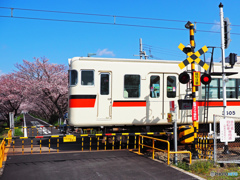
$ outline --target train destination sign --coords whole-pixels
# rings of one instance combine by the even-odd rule
[[[183,61],[179,64],[180,69],[182,69],[186,66],[194,61],[198,64],[203,68],[206,70],[208,70],[209,66],[200,59],[199,57],[203,54],[208,51],[208,50],[207,46],[204,46],[196,52],[195,53],[190,51],[191,52],[186,51],[186,48],[181,42],[180,45],[177,47],[181,50],[186,54],[187,54],[188,58]]]

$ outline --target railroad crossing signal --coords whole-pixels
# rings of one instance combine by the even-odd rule
[[[211,76],[208,74],[204,73],[201,77],[201,80],[202,84],[206,85],[211,83]]]
[[[191,52],[187,52],[185,47],[181,42],[180,45],[177,47],[181,50],[190,57],[188,57],[188,58],[183,61],[179,64],[180,69],[182,69],[186,66],[194,61],[206,70],[208,70],[209,66],[200,59],[199,57],[203,54],[208,51],[208,50],[207,46],[204,46],[196,52],[195,53]]]

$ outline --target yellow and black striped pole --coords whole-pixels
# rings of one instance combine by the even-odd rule
[[[198,117],[194,118],[193,117],[194,117],[194,113],[199,114],[195,112],[194,109],[192,111],[193,116],[192,117],[194,131],[194,136],[193,149],[194,147],[193,154],[193,158],[197,159],[196,158],[198,157],[197,152],[197,135],[199,127],[198,121]],[[195,70],[195,62],[194,60],[191,64],[192,81],[192,94],[193,104],[193,109],[196,103],[196,86],[193,85],[193,73]],[[194,32],[194,24],[193,24],[190,22],[188,22],[190,31],[190,40],[191,50],[193,54],[194,52],[195,47]],[[195,110],[197,110],[198,112],[198,108],[197,106]]]

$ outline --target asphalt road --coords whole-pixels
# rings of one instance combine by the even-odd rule
[[[148,180],[152,179],[161,180],[182,180],[198,179],[175,169],[163,163],[154,161],[146,157],[140,156],[126,150],[123,151],[95,151],[89,152],[67,153],[42,154],[26,155],[8,156],[3,174],[0,180],[8,180],[12,179],[21,180],[67,180],[75,180],[79,179],[90,180],[94,180],[98,179],[105,180],[123,180],[127,179]]]
[[[55,135],[60,133],[59,130],[58,130],[53,127],[47,127],[51,125],[46,122],[41,120],[33,117],[28,114],[25,114],[25,116],[26,126],[30,128],[27,129],[28,136],[46,135],[56,134]],[[32,126],[36,126],[36,128],[31,128]]]

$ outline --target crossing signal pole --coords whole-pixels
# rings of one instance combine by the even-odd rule
[[[192,113],[192,117],[194,132],[194,140],[193,144],[194,148],[193,153],[193,158],[196,159],[198,158],[197,147],[197,135],[199,127],[198,120],[198,105],[196,101],[196,87],[195,85],[194,87],[192,83],[192,93],[193,104]],[[194,32],[194,24],[192,24],[189,20],[185,26],[185,27],[190,30],[190,40],[191,50],[193,54],[194,52],[195,47]],[[191,64],[191,68],[192,80],[194,79],[193,74],[195,71],[195,62],[194,60]]]
[[[185,26],[185,28],[186,28],[190,30],[190,47],[185,47],[182,43],[177,47],[181,50],[188,56],[185,60],[178,64],[181,70],[189,64],[191,64],[192,90],[192,95],[191,93],[192,99],[192,117],[194,132],[194,140],[192,145],[193,149],[193,157],[191,158],[198,159],[197,144],[197,135],[199,130],[198,115],[198,103],[196,100],[196,86],[200,86],[200,76],[201,72],[196,72],[195,69],[195,62],[207,71],[209,67],[209,65],[201,60],[199,57],[203,54],[207,52],[208,50],[207,46],[203,46],[202,48],[195,52],[194,51],[195,47],[194,32],[194,24],[192,24],[189,20]],[[185,84],[189,82],[190,78],[187,73],[186,71],[179,75],[179,79],[180,83]],[[206,76],[207,75],[203,75],[201,78],[201,82],[207,84],[211,83],[211,79],[210,75]],[[180,100],[179,103],[181,102]]]

